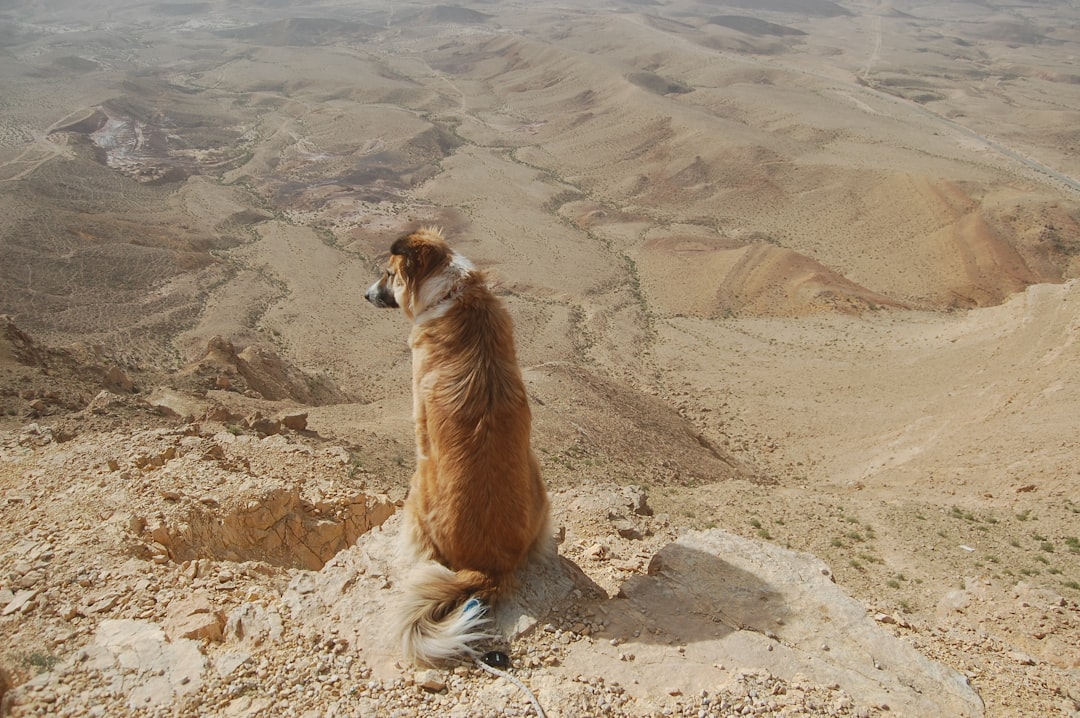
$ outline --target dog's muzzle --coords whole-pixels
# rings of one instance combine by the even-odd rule
[[[365,298],[373,305],[380,308],[397,308],[398,305],[392,292],[381,282],[377,282],[368,289],[365,294]]]

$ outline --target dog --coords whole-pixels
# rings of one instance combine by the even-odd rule
[[[486,611],[515,587],[515,573],[532,559],[550,555],[553,547],[549,500],[530,441],[531,413],[514,346],[512,319],[503,303],[490,291],[485,274],[449,247],[438,228],[422,228],[393,241],[385,274],[366,291],[365,298],[378,308],[400,308],[411,321],[412,385],[417,465],[404,506],[402,540],[416,566],[405,582],[401,624],[402,651],[415,664],[434,665],[465,656],[476,658],[473,642],[493,637],[484,630],[490,619]]]

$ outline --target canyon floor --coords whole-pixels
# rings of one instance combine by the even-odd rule
[[[686,639],[694,624],[663,623],[685,569],[715,589],[715,616],[738,601],[700,565],[676,561],[687,540],[764,552],[795,575],[817,560],[840,592],[862,607],[870,632],[978,696],[956,714],[1016,716],[1080,715],[1080,280],[1080,20],[1074,8],[1024,4],[756,0],[584,3],[308,3],[301,13],[278,4],[211,1],[63,9],[27,1],[0,10],[0,501],[0,692],[11,715],[526,715],[530,704],[519,688],[469,665],[426,672],[396,664],[367,610],[392,596],[396,573],[376,561],[406,491],[413,458],[407,319],[362,301],[393,239],[417,224],[441,225],[455,247],[487,271],[510,311],[533,411],[534,435],[573,585],[503,647],[550,715],[922,715],[915,693],[886,702],[861,683],[784,670],[780,660],[797,646],[798,609],[770,628],[730,625],[747,658],[708,658],[721,643]],[[626,600],[654,623],[620,624],[610,601]],[[874,656],[866,680],[879,687],[902,674]],[[751,659],[755,636],[769,640],[776,665]],[[823,665],[838,660],[824,638],[806,654]],[[326,618],[346,604],[357,608],[356,626]]]

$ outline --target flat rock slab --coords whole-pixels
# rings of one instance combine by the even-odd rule
[[[910,644],[885,632],[861,606],[833,583],[828,566],[815,557],[716,530],[689,533],[660,550],[649,563],[648,575],[631,577],[623,586],[618,597],[598,602],[593,609],[608,619],[608,633],[614,640],[584,646],[574,643],[563,665],[572,672],[608,678],[613,673],[626,676],[628,659],[635,665],[634,682],[623,682],[631,692],[642,696],[678,693],[692,695],[714,688],[735,672],[761,672],[793,682],[837,686],[858,705],[888,707],[892,714],[912,716],[945,715],[959,717],[984,715],[982,701],[963,675],[918,653]]]
[[[694,695],[729,685],[739,673],[764,673],[793,683],[838,687],[858,705],[883,708],[898,716],[950,715],[957,718],[983,716],[983,703],[964,676],[919,654],[911,645],[885,632],[862,607],[832,582],[829,568],[815,557],[716,530],[689,533],[655,554],[646,575],[633,576],[616,597],[606,597],[575,564],[561,557],[523,570],[518,595],[500,606],[495,616],[497,629],[509,639],[530,632],[553,608],[574,605],[608,621],[602,637],[569,643],[561,665],[547,667],[532,676],[533,687],[554,699],[566,683],[584,677],[619,683],[644,706],[665,706],[673,696]],[[299,575],[281,598],[301,633],[324,636],[332,629],[359,649],[377,677],[393,678],[409,668],[400,664],[394,617],[402,579],[409,569],[399,559],[396,516],[335,557],[320,571]]]
[[[185,639],[167,640],[164,630],[157,624],[141,620],[122,619],[101,621],[94,636],[94,641],[86,650],[86,665],[113,676],[112,686],[115,690],[128,696],[129,707],[133,710],[171,704],[180,696],[195,692],[200,688],[207,661],[196,641]]]

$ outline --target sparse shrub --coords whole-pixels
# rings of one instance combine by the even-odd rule
[[[899,589],[901,584],[895,579],[889,579],[886,583],[887,586],[894,589]]]
[[[1054,553],[1054,546],[1051,542],[1047,540],[1043,540],[1040,544],[1040,549],[1045,552],[1050,553]]]
[[[1063,585],[1069,588],[1076,590],[1080,590],[1080,583],[1070,580],[1063,582]]]
[[[977,522],[979,520],[972,512],[963,510],[957,506],[953,506],[950,511],[950,517],[962,519],[973,522]]]
[[[1030,510],[1026,510],[1016,514],[1015,517],[1020,521],[1027,521],[1030,517]]]
[[[26,668],[35,668],[39,674],[51,670],[58,661],[58,657],[50,654],[39,652],[34,652],[24,656],[22,662]]]
[[[751,518],[749,522],[752,527],[756,529],[761,529],[762,525],[759,519],[755,518]]]
[[[1074,536],[1064,538],[1064,542],[1066,546],[1071,553],[1080,553],[1080,539]]]
[[[363,471],[363,461],[361,456],[351,452],[350,457],[349,467],[347,471],[347,477],[350,479],[354,479],[357,475]]]

